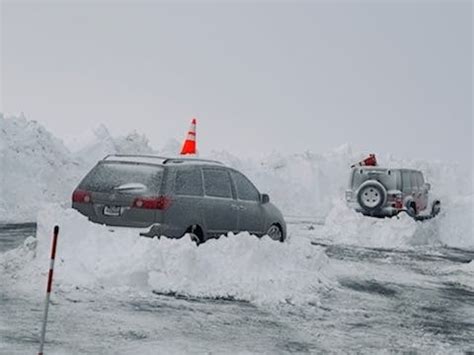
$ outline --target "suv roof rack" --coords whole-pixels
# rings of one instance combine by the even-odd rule
[[[194,158],[168,158],[164,160],[163,164],[176,163],[195,162],[212,163],[210,164],[224,165],[223,163],[215,160],[206,159]]]

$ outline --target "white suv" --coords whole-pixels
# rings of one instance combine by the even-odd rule
[[[427,210],[429,203],[429,196],[430,184],[425,182],[422,172],[417,170],[407,169],[391,169],[369,166],[359,166],[353,168],[350,177],[349,188],[346,192],[346,200],[349,206],[366,215],[378,217],[396,216],[403,211],[407,212],[411,216],[417,219],[431,218],[438,214],[440,210],[440,202],[437,200],[433,202],[430,215],[420,216],[420,212]]]

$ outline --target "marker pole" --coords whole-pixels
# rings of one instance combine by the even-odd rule
[[[49,269],[47,286],[45,303],[45,307],[43,317],[42,327],[41,331],[40,346],[39,350],[38,355],[43,355],[43,351],[45,339],[47,319],[50,300],[50,296],[52,288],[53,275],[55,258],[57,242],[59,230],[59,226],[55,225],[54,230],[51,251],[50,267]]]

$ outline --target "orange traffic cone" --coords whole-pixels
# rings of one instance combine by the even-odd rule
[[[369,156],[365,159],[355,164],[351,165],[351,168],[353,168],[357,166],[377,166],[377,160],[375,154],[369,154]]]
[[[196,118],[193,118],[186,138],[183,144],[180,155],[195,154],[196,154]]]

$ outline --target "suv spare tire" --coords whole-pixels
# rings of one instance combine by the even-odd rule
[[[359,187],[357,195],[357,201],[364,210],[368,212],[374,212],[381,208],[385,204],[387,196],[387,192],[384,186],[380,182],[373,180],[369,180],[364,183]]]

